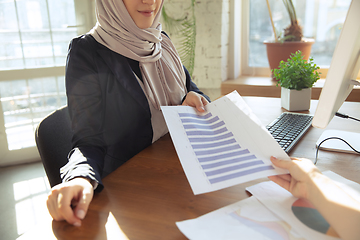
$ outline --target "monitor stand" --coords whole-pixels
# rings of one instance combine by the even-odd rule
[[[325,130],[320,137],[316,143],[316,147],[324,140],[327,138],[331,137],[335,137],[340,138],[344,140],[349,143],[352,147],[358,151],[360,151],[360,133],[349,132],[345,131],[335,130]],[[346,143],[338,139],[329,139],[321,144],[319,149],[340,152],[353,153],[358,154],[350,148]]]

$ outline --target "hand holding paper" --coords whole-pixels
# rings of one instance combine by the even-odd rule
[[[194,193],[194,195],[217,190],[252,180],[273,175],[287,173],[287,170],[280,169],[273,166],[270,160],[270,156],[276,156],[283,159],[289,159],[288,155],[284,152],[270,134],[236,91],[235,91],[207,105],[207,112],[201,115],[192,108],[184,106],[171,106],[161,107],[179,158]]]

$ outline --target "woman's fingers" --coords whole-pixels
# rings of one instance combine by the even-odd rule
[[[293,164],[293,162],[288,160],[282,160],[272,156],[271,155],[270,159],[273,164],[278,167],[286,169],[288,169],[288,171]]]
[[[77,192],[76,190],[80,190],[79,188],[73,190],[71,189],[67,189],[67,191],[61,192],[59,193],[58,198],[58,203],[57,210],[62,219],[62,220],[66,220],[68,223],[76,226],[80,226],[81,225],[81,221],[76,217],[73,210],[71,206],[72,198],[76,198]]]
[[[208,103],[208,102],[205,97],[195,92],[191,91],[186,95],[186,97],[182,105],[189,106],[193,107],[197,109],[197,111],[201,112],[205,112],[206,111],[205,107]]]
[[[74,211],[77,218],[78,217],[80,219],[84,219],[93,196],[93,189],[91,188],[84,188],[84,190],[83,190],[76,207]]]
[[[58,221],[65,220],[70,224],[77,226],[81,226],[81,221],[85,216],[93,196],[93,187],[87,179],[83,178],[76,178],[66,183],[62,183],[54,187],[48,197],[47,204],[49,212],[53,219]]]

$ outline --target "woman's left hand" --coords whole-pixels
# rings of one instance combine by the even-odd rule
[[[200,112],[206,112],[205,107],[208,103],[207,99],[201,95],[195,92],[191,91],[186,95],[186,97],[182,104],[184,106],[190,106],[195,108]]]

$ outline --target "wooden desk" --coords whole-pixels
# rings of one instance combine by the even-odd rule
[[[202,215],[243,199],[249,197],[244,188],[268,179],[260,179],[210,193],[194,196],[177,156],[170,137],[167,135],[137,155],[103,180],[105,188],[100,194],[96,194],[90,206],[88,214],[81,227],[75,227],[63,222],[52,221],[50,218],[33,230],[24,234],[20,239],[118,239],[138,239],[142,240],[153,239],[186,239],[176,226],[174,222],[198,217]],[[360,156],[355,154],[333,153],[320,151],[318,165],[321,170],[331,170],[349,179],[360,183]],[[280,99],[276,98],[245,97],[246,102],[265,125],[273,120],[283,111],[280,107]],[[315,155],[315,143],[323,130],[312,128],[289,155],[314,159]],[[328,128],[348,130],[355,129],[360,133],[360,124],[352,120],[334,119]],[[355,117],[360,118],[360,103],[346,102],[341,109],[344,113],[350,114]],[[311,106],[310,113],[314,113],[317,101],[313,101]]]

